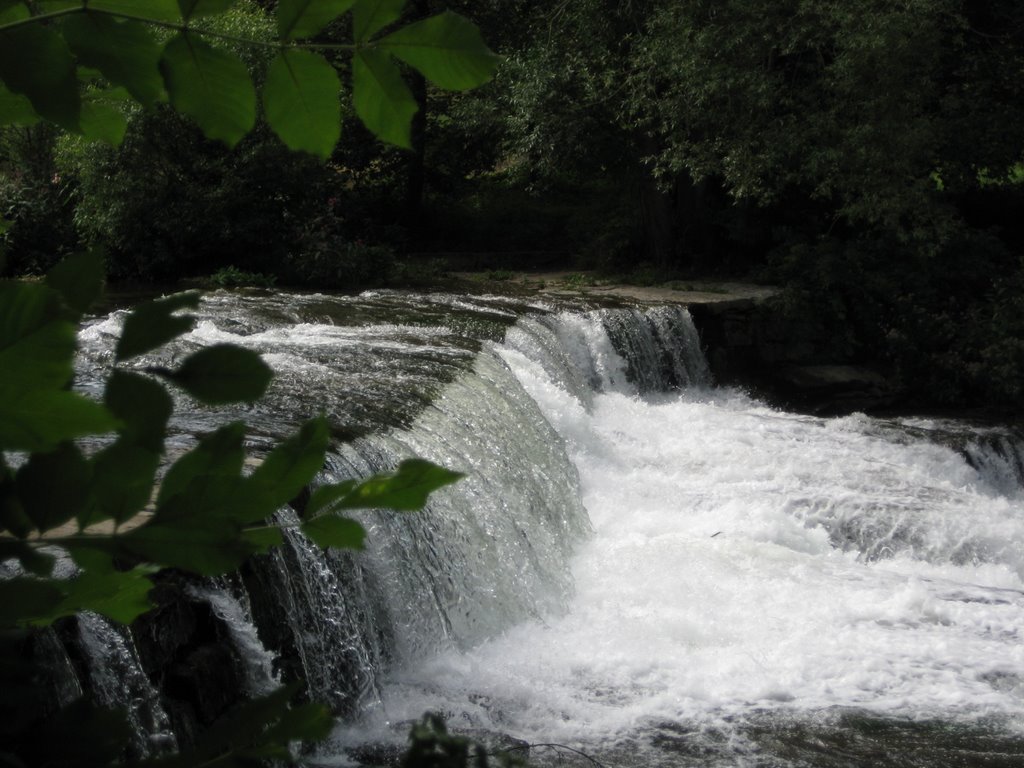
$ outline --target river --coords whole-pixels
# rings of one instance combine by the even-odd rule
[[[371,745],[400,742],[410,722],[427,710],[443,712],[454,730],[579,749],[605,766],[1024,766],[1024,502],[1021,442],[1009,429],[922,418],[876,419],[859,414],[825,419],[779,411],[741,390],[713,386],[690,316],[682,308],[598,308],[491,297],[421,296],[382,291],[349,298],[279,294],[252,300],[221,292],[205,299],[198,327],[168,357],[202,344],[230,340],[262,351],[279,376],[266,403],[243,413],[255,426],[253,444],[283,434],[314,403],[348,439],[331,457],[332,478],[385,470],[406,455],[421,455],[469,475],[416,515],[367,514],[370,546],[361,560],[326,556],[300,540],[290,540],[292,568],[305,567],[307,605],[288,614],[299,640],[313,694],[348,703],[351,713],[313,760],[318,765],[348,765]],[[121,315],[98,319],[83,332],[85,386],[101,368]],[[180,442],[230,413],[186,410],[175,423]],[[586,765],[586,758],[557,748],[533,748],[532,761]]]

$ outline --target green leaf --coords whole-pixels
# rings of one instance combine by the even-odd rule
[[[119,14],[139,16],[160,21],[173,22],[181,19],[180,11],[176,0],[89,0],[89,8]]]
[[[255,470],[248,479],[248,483],[255,489],[255,495],[268,510],[255,519],[261,519],[298,496],[304,487],[308,485],[322,468],[329,441],[329,427],[326,419],[321,418],[308,421],[301,428],[299,434],[279,444]]]
[[[119,21],[109,16],[95,13],[85,13],[69,17],[62,22],[61,29],[70,48],[82,65],[97,68],[112,84],[124,86],[141,104],[149,105],[163,96],[163,82],[159,69],[161,49],[147,26],[132,20]]]
[[[196,17],[220,14],[228,9],[234,4],[235,0],[177,0],[182,18],[186,20]]]
[[[88,140],[101,141],[115,148],[120,146],[127,130],[127,119],[121,111],[87,96],[83,101],[81,106],[80,123],[81,134]]]
[[[37,114],[75,133],[79,131],[80,101],[74,61],[62,37],[51,29],[38,24],[31,24],[0,32],[0,78],[9,90],[27,97]]]
[[[121,439],[92,457],[92,484],[89,490],[90,505],[82,510],[78,521],[83,527],[112,518],[117,524],[128,520],[144,509],[151,499],[161,455],[127,440]]]
[[[115,370],[107,380],[104,396],[104,402],[113,414],[122,421],[121,433],[126,442],[139,446],[152,453],[162,454],[167,423],[173,410],[172,400],[163,386],[149,378],[124,371]]]
[[[39,123],[39,115],[35,112],[29,99],[23,95],[11,92],[0,82],[0,126],[15,125],[26,127]]]
[[[193,315],[173,315],[176,311],[185,308],[196,308],[199,304],[199,292],[191,291],[147,302],[136,307],[126,319],[123,330],[116,349],[116,360],[120,362],[152,350],[178,337],[190,330],[195,320]]]
[[[87,502],[91,477],[91,467],[81,452],[73,443],[63,442],[54,451],[33,453],[27,462],[19,468],[16,477],[17,490],[23,509],[38,530],[44,532],[56,528],[67,521],[80,515]]]
[[[161,566],[179,568],[207,576],[218,575],[237,569],[247,557],[263,550],[258,544],[244,537],[238,525],[222,518],[196,516],[178,521],[154,522],[134,529],[118,538],[119,545],[125,552]]]
[[[50,615],[63,600],[64,594],[56,580],[45,580],[21,577],[17,578],[0,580],[0,627],[24,626]]]
[[[356,0],[279,0],[277,11],[278,29],[280,37],[289,40],[315,35],[336,18],[351,8]]]
[[[303,513],[306,518],[312,518],[330,507],[350,494],[357,484],[356,480],[350,480],[339,483],[323,485],[314,489]]]
[[[60,11],[64,11],[75,8],[82,8],[86,3],[81,0],[34,0],[39,13],[52,13]]]
[[[387,54],[371,49],[361,49],[355,55],[353,62],[353,104],[357,114],[366,127],[382,140],[407,149],[411,149],[411,120],[419,107],[409,88],[403,80],[398,69]]]
[[[339,100],[340,82],[334,68],[319,54],[293,49],[283,49],[271,63],[263,90],[264,111],[268,124],[290,149],[305,151],[325,159],[329,158],[340,136],[340,107]]]
[[[78,313],[86,313],[101,295],[105,274],[103,252],[97,249],[92,251],[77,254],[67,257],[46,274],[46,283],[62,295],[65,303]]]
[[[245,456],[242,444],[244,439],[245,425],[241,422],[234,422],[203,438],[198,446],[178,459],[164,477],[157,500],[157,517],[161,515],[164,507],[174,498],[184,495],[201,512],[206,505],[201,498],[212,490],[218,492],[225,479],[229,481],[239,479]]]
[[[332,489],[329,485],[314,492],[307,507],[307,516],[311,517],[323,509],[388,508],[405,511],[419,510],[424,506],[430,493],[463,478],[462,474],[448,470],[423,459],[410,459],[402,461],[395,473],[371,477],[355,486],[346,489],[344,484]]]
[[[118,423],[103,406],[79,394],[60,390],[40,390],[26,394],[14,399],[0,398],[0,450],[49,451],[64,441],[88,435],[107,433],[117,428]]]
[[[242,531],[241,537],[247,544],[252,546],[256,551],[264,553],[277,546],[280,546],[284,540],[282,532],[278,527],[270,526],[265,526],[258,528],[246,529]]]
[[[188,357],[178,369],[170,374],[169,378],[195,398],[206,404],[224,404],[238,402],[252,402],[262,397],[273,375],[271,369],[265,364],[257,353],[231,344],[218,344],[199,350]]]
[[[71,579],[51,579],[17,578],[0,582],[0,626],[45,626],[64,616],[74,615],[83,611],[94,611],[122,623],[128,623],[152,606],[147,597],[154,584],[147,577],[157,570],[149,565],[127,571],[119,571],[112,568],[88,569]]]
[[[44,285],[2,281],[0,285],[0,408],[5,400],[38,390],[62,388],[69,382],[73,371],[72,362],[76,344],[76,326],[66,318],[60,294]]]
[[[353,10],[353,33],[355,40],[359,43],[366,42],[378,31],[399,19],[407,0],[357,0]]]
[[[52,613],[54,619],[64,615],[72,615],[85,611],[92,611],[120,623],[127,624],[154,606],[148,596],[154,585],[148,577],[156,571],[154,567],[146,566],[126,571],[110,570],[85,570],[78,576],[64,583],[65,597]]]
[[[409,25],[381,39],[378,44],[379,49],[387,51],[418,70],[429,80],[439,87],[451,90],[463,90],[476,87],[492,80],[500,59],[488,49],[476,25],[459,15],[448,11]]]
[[[222,141],[232,147],[254,126],[256,118],[256,95],[246,66],[235,55],[212,47],[191,33],[182,32],[171,40],[164,49],[161,66],[171,104],[179,111],[192,117],[209,138]]]
[[[363,550],[366,533],[360,524],[350,519],[331,515],[323,515],[303,523],[301,529],[306,536],[320,547],[325,548],[329,547],[359,550]]]
[[[30,17],[30,12],[25,3],[21,0],[0,0],[0,24],[5,24]]]

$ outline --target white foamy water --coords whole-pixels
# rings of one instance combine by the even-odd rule
[[[759,718],[820,719],[821,713],[853,710],[902,721],[992,727],[1007,735],[1024,733],[1024,496],[989,483],[954,450],[860,416],[826,420],[778,412],[736,391],[696,388],[644,397],[609,390],[582,401],[551,373],[556,366],[514,339],[499,352],[560,436],[580,474],[583,501],[595,529],[571,561],[576,591],[565,614],[521,624],[472,648],[416,660],[393,673],[381,707],[357,726],[360,734],[434,710],[448,713],[453,725],[497,731],[532,742],[562,742],[604,755],[628,743],[646,750],[647,735],[669,723],[681,730],[726,732],[726,764],[776,765],[790,762],[761,762],[738,729]]]

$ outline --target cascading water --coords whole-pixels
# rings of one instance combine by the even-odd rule
[[[404,456],[422,456],[468,474],[415,514],[365,514],[369,548],[357,558],[321,552],[297,534],[243,574],[260,640],[342,712],[362,711],[320,753],[324,763],[344,763],[358,743],[405,739],[399,724],[435,709],[449,714],[452,727],[570,745],[613,765],[1016,765],[1024,763],[1024,496],[1020,489],[1020,446],[1004,431],[926,420],[881,421],[858,415],[828,420],[778,412],[738,391],[713,388],[689,314],[677,307],[564,311],[507,300],[380,293],[345,299],[279,296],[248,302],[221,293],[204,302],[203,321],[182,347],[229,339],[261,350],[279,375],[268,402],[246,415],[256,426],[255,442],[282,434],[314,404],[357,436],[331,454],[325,476],[334,480],[392,469]],[[116,315],[86,329],[83,374],[103,365]],[[204,412],[174,422],[182,441],[225,415]]]
[[[877,765],[1020,764],[1024,755],[1019,716],[1024,712],[1024,583],[1024,511],[1019,490],[1007,487],[1006,444],[987,452],[970,429],[963,453],[943,444],[950,423],[881,422],[861,416],[827,420],[777,412],[737,391],[712,389],[686,312],[665,308],[535,317],[520,322],[493,351],[506,363],[562,439],[580,475],[582,499],[595,529],[570,560],[576,588],[565,611],[520,623],[469,648],[456,648],[400,666],[388,678],[381,707],[339,734],[336,749],[434,708],[473,732],[503,732],[529,742],[561,742],[617,765]]]
[[[134,734],[131,748],[136,758],[157,756],[173,752],[177,746],[169,716],[162,706],[158,692],[143,670],[134,642],[126,630],[116,627],[101,616],[86,612],[76,618],[89,686],[93,700],[101,707],[122,709],[128,714],[128,722]]]

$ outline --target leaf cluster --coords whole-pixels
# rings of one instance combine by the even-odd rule
[[[253,471],[246,473],[245,424],[232,422],[205,436],[161,473],[172,402],[167,386],[177,387],[204,405],[254,401],[263,395],[273,374],[256,353],[230,345],[215,345],[192,353],[173,368],[146,367],[144,356],[192,329],[199,293],[182,293],[142,303],[127,315],[100,403],[71,389],[78,321],[101,294],[103,275],[102,256],[89,252],[63,261],[39,283],[0,281],[0,560],[19,564],[10,577],[0,580],[0,634],[13,644],[24,642],[25,630],[89,610],[125,624],[150,608],[151,576],[167,566],[202,575],[218,575],[238,568],[246,558],[283,542],[282,528],[267,519],[310,487],[323,466],[330,432],[325,418],[312,419],[262,457]],[[359,524],[337,513],[358,508],[420,509],[431,491],[458,480],[458,474],[416,459],[403,462],[393,474],[316,487],[298,522],[304,534],[322,547],[361,549],[365,533]],[[326,711],[316,706],[290,707],[295,690],[282,690],[246,705],[233,720],[212,730],[199,746],[203,763],[230,765],[257,759],[288,759],[287,741],[324,735],[328,723]],[[38,729],[63,729],[69,716],[85,723],[109,714],[74,710],[34,723],[9,736],[26,749],[40,749]],[[4,651],[1,688],[12,691],[20,673]],[[189,765],[193,755],[159,763]],[[99,729],[116,743],[117,727]],[[82,437],[89,437],[92,449],[83,448]]]
[[[147,108],[164,101],[194,120],[208,137],[233,146],[254,127],[260,107],[268,125],[289,148],[328,158],[341,135],[339,94],[342,88],[334,57],[338,52],[352,55],[351,97],[356,114],[375,135],[398,146],[411,147],[411,119],[419,107],[403,77],[400,65],[411,66],[439,88],[465,91],[490,80],[499,61],[485,44],[476,26],[458,14],[446,12],[394,29],[404,10],[405,0],[280,0],[275,11],[277,38],[272,40],[251,40],[216,31],[203,24],[203,18],[221,15],[233,5],[233,0],[43,0],[29,4],[18,0],[1,0],[0,5],[0,125],[30,125],[43,119],[76,134],[118,145],[127,127],[124,103],[137,103]],[[223,44],[268,47],[273,54],[259,93],[244,62]],[[329,25],[351,11],[352,43],[321,42]]]

